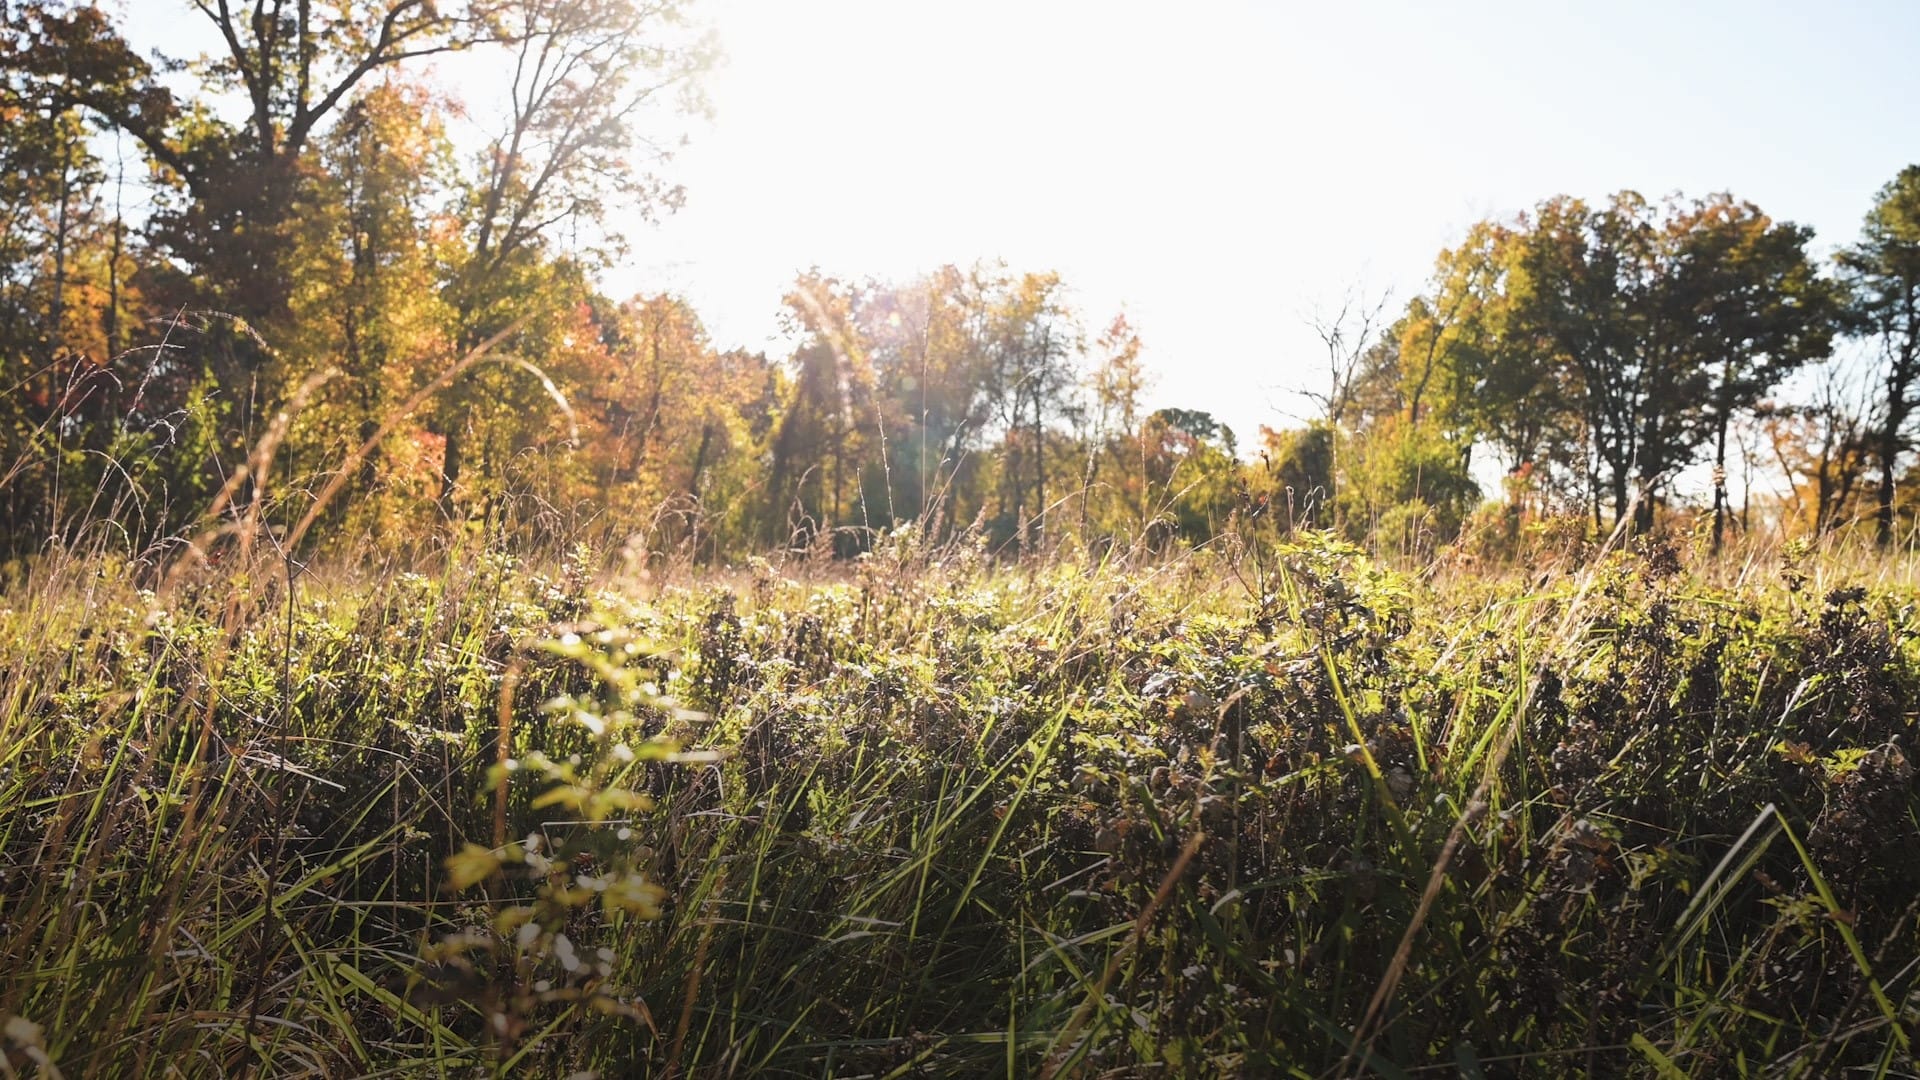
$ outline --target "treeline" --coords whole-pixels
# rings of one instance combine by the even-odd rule
[[[680,193],[654,175],[675,118],[701,108],[697,79],[712,50],[672,0],[388,0],[368,8],[268,0],[246,7],[181,3],[181,17],[205,21],[221,50],[193,63],[158,58],[101,7],[58,0],[14,0],[0,14],[0,544],[9,557],[106,535],[132,549],[260,535],[300,546],[423,538],[473,526],[540,540],[627,539],[713,558],[793,544],[860,551],[878,531],[910,520],[940,537],[972,529],[1003,551],[1058,543],[1200,543],[1236,520],[1245,530],[1332,527],[1406,550],[1451,540],[1476,512],[1510,530],[1530,514],[1652,525],[1688,465],[1711,467],[1714,533],[1751,520],[1757,499],[1728,491],[1728,475],[1784,471],[1793,493],[1762,514],[1816,532],[1867,519],[1890,542],[1912,515],[1903,500],[1920,368],[1920,168],[1907,169],[1878,196],[1861,237],[1829,265],[1812,257],[1809,232],[1726,196],[1655,204],[1625,192],[1598,206],[1557,197],[1514,219],[1484,222],[1440,258],[1430,287],[1397,312],[1357,303],[1319,326],[1329,361],[1318,420],[1245,446],[1204,410],[1149,408],[1141,341],[1122,316],[1088,321],[1058,276],[979,263],[891,283],[802,274],[785,300],[791,356],[716,349],[687,303],[669,296],[608,298],[595,278],[627,250],[613,222],[635,210],[670,211]],[[458,58],[493,71],[505,105],[483,139],[455,136],[478,111],[430,80],[425,62]],[[1509,474],[1506,493],[1481,492],[1473,455],[1493,454]]]
[[[423,537],[472,523],[549,538],[635,534],[711,556],[798,542],[855,551],[876,531],[910,519],[944,531],[977,527],[1000,544],[1041,545],[1057,529],[1205,534],[1224,522],[1235,465],[1230,434],[1201,413],[1143,413],[1139,341],[1120,319],[1091,341],[1059,278],[983,265],[892,285],[803,275],[785,301],[797,349],[784,357],[715,349],[685,302],[664,296],[611,299],[593,279],[625,250],[613,211],[671,208],[679,195],[649,175],[647,123],[691,106],[708,43],[679,29],[677,6],[629,0],[507,0],[431,5],[399,0],[349,16],[327,5],[271,0],[252,10],[182,4],[182,16],[209,20],[227,52],[192,65],[151,61],[103,8],[43,0],[8,8],[0,67],[0,351],[9,369],[0,450],[5,549],[16,554],[106,528],[136,546],[258,526],[307,545],[339,537]],[[421,58],[466,53],[511,76],[508,113],[491,139],[464,148],[449,132],[463,104],[418,77]]]
[[[1735,513],[1728,476],[1784,475],[1788,493],[1765,501],[1776,524],[1817,534],[1870,518],[1879,544],[1889,544],[1912,512],[1900,489],[1911,468],[1915,382],[1920,370],[1920,166],[1906,168],[1877,194],[1860,237],[1824,267],[1810,255],[1811,229],[1772,219],[1758,207],[1725,194],[1653,203],[1628,190],[1598,205],[1562,195],[1508,220],[1484,221],[1438,258],[1431,284],[1375,342],[1344,352],[1335,326],[1326,425],[1329,441],[1363,457],[1400,462],[1401,486],[1373,487],[1388,505],[1425,495],[1406,488],[1408,468],[1424,472],[1446,501],[1462,492],[1471,453],[1485,447],[1507,468],[1508,516],[1532,509],[1587,512],[1595,527],[1651,526],[1686,468],[1706,466],[1713,545],[1718,548]],[[1743,491],[1738,516],[1747,524],[1752,493]]]

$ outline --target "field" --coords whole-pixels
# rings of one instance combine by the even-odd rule
[[[724,572],[663,566],[629,574],[589,551],[521,562],[480,545],[421,567],[235,565],[165,574],[100,556],[49,557],[10,584],[0,609],[0,1074],[35,1075],[1162,1076],[1911,1075],[1920,1000],[1920,800],[1911,759],[1920,627],[1910,560],[1793,548],[1713,561],[1685,540],[1575,546],[1494,569],[1457,560],[1399,572],[1325,536],[1155,560],[1069,551],[1013,565],[906,533],[853,562],[797,558]]]

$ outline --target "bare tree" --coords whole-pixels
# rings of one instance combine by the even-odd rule
[[[1344,430],[1369,370],[1369,361],[1378,361],[1385,313],[1391,297],[1386,290],[1370,300],[1359,287],[1348,289],[1337,312],[1330,317],[1321,311],[1307,317],[1307,323],[1321,341],[1327,358],[1325,391],[1303,390],[1304,395],[1321,406],[1322,420],[1329,430],[1326,496],[1329,500],[1339,485],[1339,432]]]
[[[1353,405],[1370,349],[1375,345],[1384,328],[1386,311],[1391,298],[1390,292],[1384,291],[1370,300],[1361,289],[1353,288],[1346,293],[1337,312],[1329,317],[1321,311],[1309,316],[1306,322],[1321,341],[1326,353],[1327,382],[1325,391],[1306,390],[1306,396],[1320,405],[1326,422],[1335,428],[1342,428]]]
[[[1812,368],[1813,379],[1805,402],[1788,405],[1764,405],[1758,411],[1776,462],[1789,480],[1793,505],[1802,518],[1811,517],[1815,536],[1823,536],[1857,517],[1853,505],[1865,494],[1868,471],[1874,461],[1875,439],[1885,423],[1875,402],[1876,388],[1873,373],[1845,359],[1835,359]]]

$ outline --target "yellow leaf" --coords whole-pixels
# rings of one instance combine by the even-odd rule
[[[1809,764],[1817,760],[1808,744],[1803,742],[1796,742],[1783,739],[1776,743],[1772,748],[1788,760],[1797,764]]]
[[[472,843],[466,843],[460,851],[446,858],[445,865],[455,889],[466,889],[496,873],[500,866],[500,858],[491,850]]]
[[[644,919],[658,919],[662,913],[660,906],[666,898],[665,890],[638,873],[629,873],[608,885],[603,894],[603,904],[608,912],[625,911]]]
[[[532,808],[538,809],[554,805],[564,805],[571,809],[578,810],[589,794],[588,790],[576,785],[563,784],[555,786],[533,800],[531,804]]]
[[[649,795],[621,788],[610,788],[599,796],[602,806],[609,809],[648,811],[654,807],[654,801]]]
[[[511,906],[503,909],[496,915],[493,923],[495,932],[504,937],[510,936],[523,925],[531,921],[535,913],[532,908],[524,906]]]

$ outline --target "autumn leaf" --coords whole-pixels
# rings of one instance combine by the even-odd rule
[[[500,858],[491,850],[472,843],[465,843],[460,851],[446,858],[445,863],[451,882],[455,889],[464,890],[491,876],[499,870],[501,863]]]

